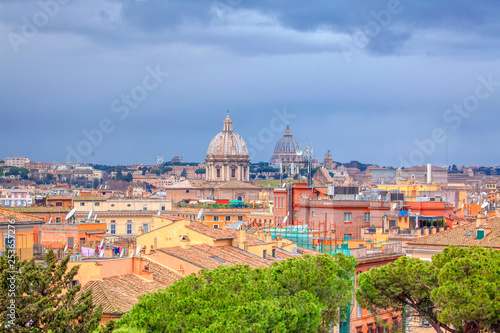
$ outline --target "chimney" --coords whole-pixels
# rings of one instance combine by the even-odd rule
[[[276,237],[277,245],[278,248],[282,248],[282,246],[283,242],[280,234],[279,233]]]
[[[487,221],[487,219],[485,215],[484,211],[480,211],[476,220],[476,227],[478,227],[486,223]]]
[[[269,243],[272,239],[270,231],[266,231],[268,232],[265,232],[265,237],[264,241],[267,243]]]
[[[423,235],[425,236],[429,235],[429,229],[430,228],[426,227],[421,228],[423,229]]]
[[[190,241],[189,236],[185,235],[186,236],[181,236],[181,247],[184,249],[190,249]]]
[[[244,249],[244,245],[246,242],[246,230],[244,226],[242,225],[239,230],[239,246],[237,246],[241,249]]]
[[[185,275],[185,271],[182,265],[181,264],[179,270],[178,268],[178,273],[183,276]]]
[[[257,238],[262,241],[266,240],[263,238],[265,238],[264,231],[262,227],[261,226],[258,230],[257,234]]]
[[[429,228],[429,234],[431,234],[431,235],[436,233],[436,228],[432,226]]]

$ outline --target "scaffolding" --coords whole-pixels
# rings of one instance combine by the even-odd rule
[[[331,232],[316,230],[312,229],[307,225],[298,225],[294,226],[274,227],[267,227],[263,229],[267,232],[268,231],[271,233],[272,239],[276,239],[276,235],[280,235],[282,239],[287,239],[297,244],[297,246],[322,253],[334,254],[341,253],[347,256],[351,255],[349,248],[349,241],[346,239],[342,240],[338,240],[333,237]]]

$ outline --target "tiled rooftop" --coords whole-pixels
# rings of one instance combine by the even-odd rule
[[[153,276],[153,281],[147,281],[133,274],[120,275],[114,276],[100,280],[93,280],[89,282],[82,288],[81,293],[89,289],[92,289],[92,297],[93,303],[97,306],[101,305],[104,314],[122,314],[131,310],[134,305],[138,302],[140,296],[166,288],[171,285],[181,277],[170,270],[150,261],[149,270]]]
[[[460,246],[472,246],[474,245],[483,247],[500,248],[500,217],[496,217],[488,220],[487,225],[491,228],[491,232],[482,239],[476,239],[476,224],[475,222],[450,229],[431,235],[422,237],[413,241],[408,243],[409,246],[431,245],[438,246],[449,246],[453,245]]]
[[[70,211],[72,207],[59,207],[37,206],[32,206],[30,207],[9,207],[8,209],[15,212],[24,213],[57,213],[61,212],[62,213],[66,213]]]
[[[102,307],[103,313],[108,314],[123,314],[129,311],[138,301],[140,296],[159,290],[168,286],[157,281],[149,282],[132,274],[127,274],[106,278],[99,280],[93,280],[89,282],[82,288],[81,292],[85,292],[89,289],[92,290],[92,299],[94,304]]]
[[[273,261],[266,260],[250,253],[235,247],[231,246],[215,247],[207,245],[192,245],[188,250],[181,247],[173,247],[161,249],[159,251],[176,257],[188,262],[201,268],[210,270],[218,267],[219,266],[248,265],[253,268],[266,267],[270,265]]]
[[[189,229],[199,233],[217,240],[229,239],[233,239],[237,233],[236,230],[230,229],[214,229],[201,223],[197,222],[191,222],[190,224],[185,227]]]
[[[43,220],[35,217],[20,213],[14,212],[10,210],[0,208],[0,223],[9,223],[14,220],[14,223],[22,223],[33,222],[37,223],[43,222]]]
[[[73,198],[69,195],[51,195],[47,197],[47,200],[70,200]]]

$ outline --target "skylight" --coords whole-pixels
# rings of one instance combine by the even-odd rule
[[[225,263],[225,261],[215,256],[212,256],[211,258],[216,260],[222,263]]]
[[[471,231],[469,232],[464,236],[471,236],[474,232],[475,231]]]

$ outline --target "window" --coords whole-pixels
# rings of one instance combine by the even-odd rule
[[[116,224],[111,224],[110,229],[111,227],[110,232],[112,235],[116,234]]]
[[[101,205],[100,204],[99,202],[95,202],[94,204],[96,207]]]
[[[295,214],[295,219],[298,219],[298,212],[296,209]]]
[[[127,207],[131,207],[131,204],[127,204]]]
[[[344,213],[344,222],[348,223],[351,222],[351,213]]]
[[[161,208],[162,211],[166,211],[164,210],[166,209],[164,205],[162,205]]]
[[[63,206],[62,205],[62,202],[56,202],[56,206],[59,207]]]
[[[116,204],[111,204],[111,207],[114,207],[115,205]]]
[[[218,224],[214,224],[213,227],[215,229],[219,229],[219,228]]]
[[[217,168],[217,173],[216,171],[217,175],[217,178],[220,178],[221,176],[221,172],[220,168]]]
[[[132,224],[127,224],[127,234],[132,234]]]
[[[276,258],[276,249],[272,249],[272,257]]]
[[[4,234],[4,250],[5,248],[5,247],[9,247],[10,249],[14,249],[16,244],[14,235],[12,233],[10,234]]]
[[[80,284],[79,280],[74,280],[68,284],[68,289],[70,289],[70,290],[74,288],[76,286],[80,285]]]
[[[213,219],[215,221],[219,221],[219,216],[214,216]]]
[[[267,250],[263,250],[263,258],[266,259],[267,255]]]
[[[148,209],[148,208],[147,204],[144,204],[143,207],[143,211],[147,211]]]
[[[236,170],[235,169],[231,169],[231,177],[235,178],[236,176]]]
[[[313,217],[317,216],[316,215],[315,211],[314,210],[311,212],[312,216]]]
[[[143,229],[144,233],[148,233],[149,231],[149,224],[145,223],[143,225]]]
[[[344,234],[344,240],[351,240],[352,239],[352,235],[350,234]]]
[[[68,248],[73,248],[74,244],[74,240],[73,237],[68,237]]]
[[[225,221],[229,221],[227,222],[231,221],[231,216],[226,216],[225,219]]]
[[[364,213],[364,222],[370,222],[370,213]]]
[[[357,301],[357,318],[363,317],[362,316],[362,310],[360,305]]]
[[[85,206],[85,203],[84,202],[80,202],[80,206]]]
[[[243,216],[239,216],[237,217],[238,221],[243,221]]]
[[[61,217],[56,217],[56,223],[60,223],[61,221]]]

